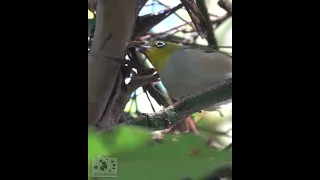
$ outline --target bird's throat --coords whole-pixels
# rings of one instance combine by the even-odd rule
[[[164,70],[169,60],[170,56],[170,54],[164,53],[159,53],[156,55],[152,54],[148,54],[149,57],[153,57],[149,59],[151,60],[150,61],[154,67],[158,72],[160,72]]]

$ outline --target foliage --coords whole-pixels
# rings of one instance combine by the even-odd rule
[[[156,180],[171,179],[179,179],[186,177],[200,179],[208,173],[224,164],[228,164],[231,160],[231,151],[219,151],[207,146],[203,138],[192,134],[183,134],[177,135],[169,134],[165,136],[164,140],[159,143],[152,140],[149,130],[143,128],[132,126],[126,126],[115,129],[114,132],[97,134],[90,129],[88,135],[89,135],[88,142],[89,146],[88,163],[94,157],[99,154],[103,154],[110,157],[118,157],[118,179],[131,179],[148,180],[152,179]],[[91,165],[88,164],[88,176],[90,179],[91,169]]]

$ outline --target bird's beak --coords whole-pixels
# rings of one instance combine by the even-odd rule
[[[140,50],[145,51],[153,48],[152,47],[152,46],[145,44],[143,45],[139,45],[138,48]]]

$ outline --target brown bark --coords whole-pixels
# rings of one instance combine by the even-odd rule
[[[113,102],[120,93],[121,89],[119,87],[123,82],[123,78],[119,72],[121,66],[124,62],[124,57],[127,43],[132,35],[136,18],[138,13],[139,1],[137,0],[100,0],[97,5],[96,26],[94,36],[94,40],[92,44],[90,53],[88,57],[88,123],[94,125],[98,126],[98,128],[108,127],[114,124],[113,120],[109,118]]]

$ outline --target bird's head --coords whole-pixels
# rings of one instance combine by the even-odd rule
[[[170,58],[171,55],[175,52],[183,48],[182,47],[182,46],[178,44],[168,42],[160,41],[153,41],[141,46],[144,51],[148,57],[150,61],[155,68],[158,72],[163,70],[168,62]]]

